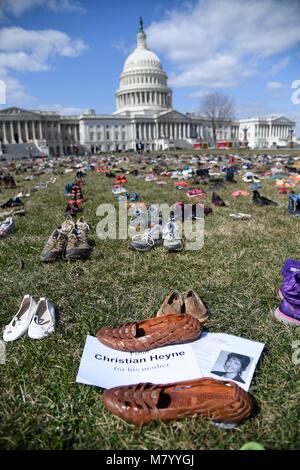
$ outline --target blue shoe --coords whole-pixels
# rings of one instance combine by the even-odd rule
[[[262,188],[262,185],[259,183],[254,183],[250,185],[250,187],[252,190],[256,190]]]
[[[129,200],[133,202],[139,201],[141,200],[141,196],[137,193],[134,193],[130,195]]]

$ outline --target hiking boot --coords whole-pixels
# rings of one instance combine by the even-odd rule
[[[69,236],[68,235],[74,227],[75,225],[75,223],[71,215],[68,215],[66,219],[61,225],[59,228],[59,230],[67,236]]]
[[[152,228],[148,229],[142,233],[137,235],[133,236],[132,240],[128,246],[128,248],[134,250],[143,252],[148,251],[157,246],[161,244],[161,228],[158,224]]]
[[[58,259],[62,259],[64,252],[67,240],[67,236],[60,229],[56,229],[49,238],[45,245],[40,257],[42,262],[49,262],[54,261]]]
[[[224,201],[219,195],[214,192],[213,191],[212,198],[212,203],[217,206],[222,207],[226,207],[226,205]]]
[[[69,234],[68,237],[66,249],[65,258],[69,260],[83,259],[87,259],[89,256],[91,251],[91,247],[88,242],[87,237],[87,232],[89,228],[88,224],[85,222],[82,216]]]
[[[259,190],[254,190],[253,193],[253,203],[259,206],[268,205],[276,206],[278,205],[277,202],[275,202],[263,196],[262,197],[258,191]]]
[[[178,227],[176,223],[172,221],[169,221],[165,226],[163,230],[163,245],[166,250],[170,252],[174,251],[175,252],[181,251],[183,249],[183,245],[180,233]]]
[[[15,233],[16,231],[16,227],[15,223],[11,217],[8,217],[5,221],[0,224],[0,238],[3,238],[10,234]]]

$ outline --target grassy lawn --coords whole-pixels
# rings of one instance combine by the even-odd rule
[[[247,441],[258,441],[269,449],[299,448],[299,366],[292,363],[292,342],[300,339],[298,330],[275,321],[271,315],[278,303],[277,289],[281,281],[281,268],[287,256],[300,259],[299,220],[287,215],[287,195],[278,195],[274,182],[264,180],[262,194],[277,201],[278,207],[255,207],[250,197],[231,198],[232,189],[247,189],[247,185],[237,177],[239,183],[216,192],[229,204],[227,208],[213,208],[213,213],[205,218],[205,242],[202,250],[168,254],[161,246],[145,254],[129,251],[125,240],[101,241],[96,236],[97,217],[96,208],[103,202],[115,202],[111,192],[113,180],[89,171],[83,190],[85,198],[84,215],[91,227],[90,237],[96,243],[89,261],[41,263],[39,257],[46,240],[55,228],[63,221],[67,198],[63,194],[64,184],[72,181],[73,175],[62,175],[45,190],[40,190],[24,201],[28,212],[25,217],[15,218],[18,232],[0,241],[0,325],[6,325],[18,309],[21,300],[27,292],[37,298],[45,296],[55,305],[58,318],[56,332],[44,341],[34,341],[25,336],[6,346],[6,365],[0,365],[0,447],[7,449],[184,449],[188,450],[211,449],[238,449]],[[196,417],[165,423],[156,422],[138,429],[114,417],[102,405],[100,389],[74,383],[87,334],[94,335],[98,328],[143,319],[156,314],[165,295],[173,288],[183,292],[192,287],[206,303],[210,318],[206,328],[211,332],[223,332],[266,343],[266,347],[250,388],[258,403],[259,413],[230,431],[217,428],[204,418]],[[173,203],[178,200],[189,201],[186,196],[173,188],[173,181],[166,178],[166,187],[129,175],[128,191],[139,192],[147,203]],[[228,214],[236,211],[252,213],[252,221],[232,221]],[[8,190],[0,193],[0,202],[12,196],[16,191]],[[37,181],[49,179],[48,174],[26,184],[32,187]],[[24,270],[19,269],[18,260],[21,256],[25,262]],[[207,190],[209,207],[212,191]],[[24,176],[18,176],[21,188]]]

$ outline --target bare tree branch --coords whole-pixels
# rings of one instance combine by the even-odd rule
[[[235,109],[234,101],[230,96],[222,94],[217,92],[207,93],[204,97],[202,101],[201,105],[198,111],[201,117],[207,121],[208,121],[212,128],[214,144],[216,144],[216,132],[217,128],[222,126],[234,119]]]

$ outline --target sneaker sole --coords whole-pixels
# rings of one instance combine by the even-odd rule
[[[300,321],[287,316],[280,311],[279,308],[275,308],[277,309],[274,312],[274,317],[279,321],[287,325],[291,326],[300,326]]]

